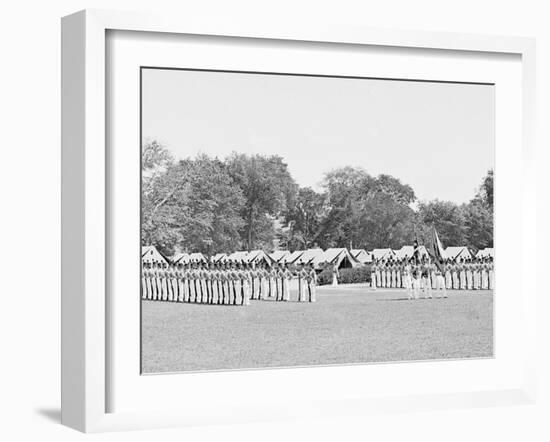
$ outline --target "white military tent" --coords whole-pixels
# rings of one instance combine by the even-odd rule
[[[212,262],[215,263],[222,263],[226,261],[227,261],[227,254],[223,253],[218,253],[212,257]]]
[[[447,247],[445,250],[445,257],[448,259],[460,260],[461,259],[472,259],[472,255],[466,246],[453,246],[451,247]]]
[[[155,262],[160,263],[168,263],[168,260],[157,250],[155,246],[142,246],[141,252],[142,262],[145,263],[151,263]]]
[[[379,249],[374,249],[370,252],[374,260],[387,260],[391,258],[395,257],[395,252],[390,248],[377,248]]]
[[[486,249],[479,250],[476,255],[477,258],[494,257],[494,248],[484,248]]]
[[[189,256],[190,261],[193,262],[208,262],[208,259],[201,253],[195,252],[197,253],[191,253]]]
[[[289,251],[285,250],[280,250],[272,252],[269,256],[272,260],[277,263],[282,262],[284,261],[281,261],[292,254]]]
[[[171,260],[172,260],[173,263],[185,263],[189,262],[189,254],[184,252],[185,253],[178,253],[173,256]]]
[[[208,260],[202,253],[196,252],[194,253],[181,253],[175,256],[173,260],[174,264],[184,264],[201,262],[204,263],[208,262]]]
[[[351,255],[358,261],[364,264],[372,262],[372,256],[364,249],[354,249],[350,250]]]
[[[414,252],[414,246],[403,246],[401,249],[395,250],[395,258],[397,259],[401,259],[410,258],[413,256]],[[425,247],[426,246],[419,246],[418,249],[418,253],[420,257],[420,258],[425,257],[429,257],[429,255]]]
[[[269,255],[267,254],[262,250],[253,250],[247,254],[245,258],[245,262],[250,263],[258,264],[263,262],[264,263],[270,265],[274,262],[273,261]]]
[[[241,263],[242,262],[246,262],[246,258],[248,254],[248,251],[238,251],[231,253],[227,258],[228,261]]]
[[[294,262],[294,264],[306,264],[313,263],[315,259],[316,259],[324,253],[323,249],[318,248],[314,248],[316,249],[308,249],[302,252],[300,256]]]
[[[347,248],[329,248],[322,253],[316,256],[313,260],[313,264],[315,268],[321,268],[325,265],[329,264],[338,268],[345,267],[356,267],[362,265],[358,260],[353,257]]]
[[[280,262],[286,264],[290,264],[294,263],[303,255],[304,251],[299,250],[293,252],[289,255],[282,259]]]

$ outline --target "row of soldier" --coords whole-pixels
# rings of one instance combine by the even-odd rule
[[[301,265],[292,268],[288,265],[280,265],[268,266],[263,264],[255,265],[244,263],[224,263],[210,264],[202,263],[170,264],[153,261],[148,263],[144,262],[142,272],[142,299],[148,300],[223,305],[249,305],[251,300],[263,300],[272,299],[276,301],[291,301],[291,295],[290,284],[293,279],[297,280],[298,289],[297,302],[315,302],[317,278],[315,270],[309,265]]]
[[[494,266],[492,256],[483,258],[477,258],[453,260],[445,260],[440,269],[426,259],[418,261],[414,258],[397,260],[376,261],[371,268],[371,284],[373,288],[403,288],[408,289],[412,288],[413,282],[425,280],[426,288],[436,289],[441,284],[443,289],[462,290],[488,290],[494,288]]]

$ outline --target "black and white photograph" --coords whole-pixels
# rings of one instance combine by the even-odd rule
[[[2,69],[3,161],[2,314],[1,441],[110,442],[182,442],[382,441],[467,442],[480,440],[546,442],[550,439],[550,330],[547,273],[550,268],[550,207],[546,191],[550,184],[550,34],[546,2],[463,1],[452,4],[430,0],[377,2],[293,0],[169,1],[90,0],[86,2],[24,0],[4,3],[0,20],[6,69]]]
[[[494,357],[494,295],[493,191],[495,136],[495,84],[275,73],[141,67],[141,233],[141,329],[141,374],[449,360]]]

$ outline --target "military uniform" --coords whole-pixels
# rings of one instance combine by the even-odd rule
[[[412,272],[412,268],[411,266],[408,262],[403,268],[403,274],[402,278],[404,287],[405,288],[407,292],[407,296],[409,300],[413,298],[413,287]]]
[[[277,281],[277,276],[278,270],[276,266],[275,266],[269,270],[269,297],[276,297],[277,289],[276,291]]]
[[[419,264],[414,264],[412,268],[412,281],[413,295],[415,299],[418,299],[420,295],[421,285],[421,268]]]
[[[445,283],[446,289],[452,289],[452,274],[451,270],[452,268],[452,264],[447,262],[445,265]]]
[[[292,274],[287,266],[283,271],[282,278],[282,301],[289,301],[290,299],[290,282],[292,278]]]
[[[442,297],[446,298],[447,297],[445,276],[443,276],[445,271],[445,265],[442,270],[441,270],[436,267],[434,271],[435,283],[435,289],[437,294],[438,292],[438,297],[444,296]]]
[[[399,261],[397,265],[397,276],[396,274],[397,282],[397,287],[399,288],[403,288],[403,277],[404,263],[401,261]]]
[[[147,285],[148,275],[149,272],[146,263],[143,263],[142,268],[141,276],[143,277],[141,279],[142,283],[142,287],[141,291],[142,295],[142,299],[144,300],[148,299],[148,289]]]
[[[270,297],[269,288],[269,272],[265,267],[261,269],[260,270],[260,299],[266,299],[269,295]]]
[[[429,276],[430,271],[430,267],[429,264],[422,264],[421,267],[421,288],[424,294],[425,299],[433,298],[432,297],[432,289]]]
[[[308,273],[307,280],[309,302],[316,302],[316,291],[317,279],[317,275],[314,269],[312,268],[311,268]]]
[[[489,262],[488,274],[489,282],[489,289],[493,290],[494,288],[494,264],[493,259],[494,258],[490,257]]]
[[[251,292],[251,288],[253,277],[253,275],[250,268],[245,267],[242,271],[242,301],[241,305],[245,306],[250,305]]]

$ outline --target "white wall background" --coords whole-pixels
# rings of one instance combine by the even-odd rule
[[[533,269],[547,270],[548,259],[540,252],[548,247],[548,208],[543,206],[543,186],[548,186],[550,99],[550,35],[548,2],[531,0],[505,2],[494,0],[437,1],[433,0],[340,1],[288,0],[253,1],[249,0],[156,1],[133,0],[60,0],[47,2],[22,0],[4,3],[0,11],[0,128],[1,164],[0,171],[1,207],[0,300],[0,439],[8,441],[27,440],[82,440],[85,436],[59,425],[60,289],[60,17],[86,7],[131,10],[165,10],[171,13],[208,15],[218,22],[243,13],[251,19],[266,17],[273,21],[350,23],[375,27],[417,29],[533,36],[538,39],[539,215],[539,257],[533,257]],[[94,440],[213,440],[266,441],[286,439],[319,440],[436,440],[455,441],[492,439],[497,440],[548,440],[550,433],[547,423],[550,412],[550,345],[550,327],[545,319],[550,305],[547,288],[540,284],[540,400],[536,406],[379,416],[319,422],[296,422],[217,428],[95,435]],[[510,247],[514,247],[515,239],[510,239]]]

